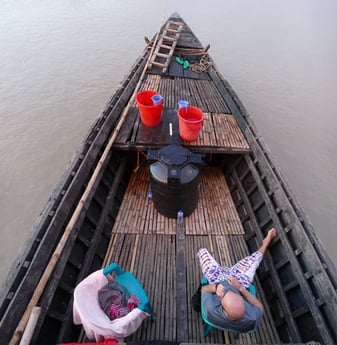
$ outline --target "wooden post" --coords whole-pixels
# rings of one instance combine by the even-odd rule
[[[29,345],[34,332],[35,327],[41,312],[41,308],[39,307],[34,307],[31,313],[26,327],[22,337],[19,345]]]

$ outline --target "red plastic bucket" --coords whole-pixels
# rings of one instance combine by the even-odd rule
[[[151,90],[147,90],[139,93],[136,98],[141,120],[144,125],[152,127],[160,124],[161,120],[162,113],[163,107],[163,102],[157,105],[154,105],[151,97],[154,95],[159,95],[159,93],[155,91]]]
[[[203,126],[203,122],[204,116],[202,111],[198,108],[191,106],[186,107],[182,107],[178,109],[179,125],[179,133],[181,138],[186,141],[193,141],[197,139],[201,130]]]

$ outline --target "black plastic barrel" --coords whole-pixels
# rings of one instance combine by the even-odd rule
[[[199,200],[199,191],[200,179],[199,168],[195,165],[202,163],[201,155],[192,153],[188,150],[179,145],[173,144],[156,151],[150,150],[147,157],[150,162],[154,162],[150,166],[150,185],[152,193],[152,198],[155,208],[162,214],[168,217],[173,218],[177,217],[178,210],[182,209],[184,216],[189,216],[196,208]]]

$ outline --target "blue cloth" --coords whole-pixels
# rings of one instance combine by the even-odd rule
[[[228,320],[225,315],[222,308],[221,301],[220,297],[215,294],[209,292],[205,292],[202,298],[203,308],[207,318],[210,322],[219,327],[225,329],[240,332],[247,332],[252,330],[258,326],[261,323],[263,314],[261,310],[257,307],[252,305],[245,300],[245,305],[246,309],[243,318],[239,320]],[[220,283],[225,287],[226,291],[232,291],[235,293],[240,294],[238,290],[232,287],[226,280]]]

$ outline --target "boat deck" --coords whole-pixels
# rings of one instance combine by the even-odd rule
[[[131,150],[129,149],[142,150],[152,149],[168,145],[172,139],[169,134],[169,123],[172,123],[173,131],[173,138],[178,142],[196,152],[240,154],[252,152],[236,120],[223,99],[211,81],[206,79],[185,78],[169,75],[146,74],[145,78],[140,85],[140,91],[147,90],[154,90],[160,93],[164,98],[164,107],[161,123],[155,127],[144,126],[140,120],[139,112],[135,101],[133,101],[122,127],[114,143],[113,148]],[[179,128],[177,112],[178,101],[182,99],[189,101],[189,104],[202,110],[204,114],[204,124],[198,139],[192,142],[188,142],[182,141],[179,137]],[[172,60],[171,65],[175,66],[178,63]],[[183,72],[181,67],[181,77]]]
[[[125,270],[129,270],[135,274],[147,292],[154,310],[156,320],[146,319],[137,332],[129,337],[128,341],[154,340],[196,343],[262,343],[279,343],[270,313],[266,310],[263,322],[256,332],[242,335],[236,341],[233,335],[213,329],[207,337],[203,337],[203,326],[200,314],[194,311],[191,304],[191,298],[199,284],[202,275],[195,256],[199,248],[206,247],[222,264],[231,265],[249,253],[245,242],[243,229],[235,208],[224,176],[219,168],[203,168],[201,172],[202,181],[198,206],[191,216],[184,218],[184,226],[177,226],[176,220],[165,217],[156,211],[151,200],[146,199],[149,186],[149,176],[147,167],[140,167],[132,176],[112,232],[111,242],[104,263],[118,262]],[[259,282],[255,281],[258,298],[265,301]]]
[[[187,100],[191,106],[197,107],[204,112],[204,126],[197,140],[193,142],[182,142],[183,145],[188,147],[192,150],[200,152],[219,153],[244,153],[252,152],[226,102],[209,76],[206,70],[197,72],[192,68],[185,69],[176,61],[175,56],[183,56],[189,59],[190,65],[198,65],[203,61],[203,65],[208,67],[213,63],[202,46],[185,23],[181,22],[182,27],[173,56],[164,74],[161,68],[151,67],[139,82],[138,91],[149,90],[154,90],[160,93],[164,99],[164,109],[161,124],[155,127],[146,127],[141,123],[137,106],[135,100],[131,100],[130,107],[122,127],[114,143],[113,148],[129,150],[131,149],[142,150],[157,148],[170,143],[169,128],[169,122],[173,123],[173,133],[178,141],[179,130],[177,112],[179,100]],[[196,56],[204,53],[204,59]],[[197,52],[195,56],[192,52]]]
[[[136,169],[129,183],[113,228],[111,240],[105,260],[106,265],[112,262],[118,262],[124,269],[133,272],[143,285],[151,300],[156,318],[155,322],[147,319],[136,333],[129,337],[128,341],[154,340],[196,343],[225,343],[236,342],[233,335],[214,330],[206,337],[203,336],[203,325],[200,315],[193,310],[191,303],[191,297],[198,287],[201,279],[201,272],[196,259],[197,250],[205,246],[222,264],[231,265],[248,254],[242,223],[238,215],[224,176],[220,168],[203,168],[201,175],[200,197],[197,209],[178,226],[176,220],[161,215],[147,197],[150,182],[148,170],[144,165]],[[141,121],[136,101],[132,100],[121,129],[112,147],[114,149],[144,151],[155,149],[177,142],[194,152],[207,153],[243,154],[250,153],[251,149],[228,105],[207,73],[199,73],[189,70],[185,70],[173,58],[166,74],[155,68],[147,72],[139,85],[139,92],[145,90],[155,90],[164,97],[164,107],[161,123],[155,127],[144,126]],[[190,142],[183,141],[179,136],[179,125],[177,113],[178,103],[180,99],[188,100],[189,104],[202,110],[204,114],[204,125],[197,140]],[[238,342],[249,343],[278,343],[278,338],[268,311],[258,332],[241,335]],[[178,42],[178,47],[184,47],[184,39],[190,47],[190,36],[184,36],[184,30]],[[257,281],[258,298],[264,299]],[[173,135],[170,137],[169,124],[172,123]],[[194,48],[201,48],[197,43]]]

